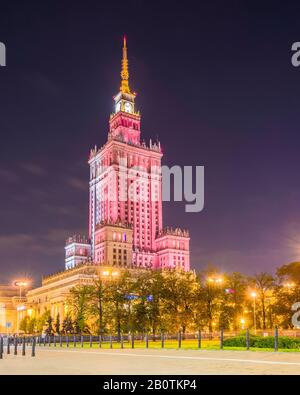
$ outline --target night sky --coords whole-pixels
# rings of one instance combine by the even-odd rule
[[[248,274],[264,271],[274,272],[277,266],[300,259],[300,131],[299,127],[300,101],[300,69],[291,65],[291,45],[300,40],[299,7],[295,2],[268,2],[214,1],[117,1],[107,2],[29,1],[0,3],[0,40],[7,46],[7,67],[0,67],[0,186],[0,282],[7,282],[18,276],[31,276],[38,281],[41,275],[64,270],[64,239],[71,234],[88,231],[88,190],[89,172],[87,162],[90,147],[106,143],[109,115],[113,110],[113,95],[119,91],[122,36],[127,34],[131,87],[139,94],[136,101],[142,115],[142,135],[147,141],[158,136],[164,151],[163,163],[170,165],[205,165],[205,210],[197,214],[185,213],[183,203],[164,203],[164,224],[188,227],[191,234],[191,266],[200,269],[211,263],[226,271],[238,270]]]

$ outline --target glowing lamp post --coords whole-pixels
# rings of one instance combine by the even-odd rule
[[[119,275],[119,271],[115,270],[107,269],[108,270],[103,270],[101,273],[101,277],[106,278],[117,278]]]
[[[16,286],[19,287],[19,293],[20,291],[19,295],[21,299],[22,296],[22,288],[26,288],[28,286],[28,282],[26,281],[20,281],[22,280],[18,281],[20,280],[14,282],[15,287]]]
[[[221,277],[210,277],[207,279],[208,283],[216,285],[219,285],[223,283],[223,278]]]

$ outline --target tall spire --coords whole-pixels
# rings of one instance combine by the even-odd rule
[[[121,80],[121,84],[120,91],[123,93],[129,93],[130,95],[129,80],[128,60],[127,55],[127,49],[126,36],[124,36],[123,43],[123,56],[122,61]]]

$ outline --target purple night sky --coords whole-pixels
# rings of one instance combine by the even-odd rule
[[[234,1],[210,1],[197,6],[198,2],[188,1],[181,5],[174,1],[152,2],[130,0],[103,5],[100,1],[76,2],[10,2],[1,6],[0,25],[0,40],[7,46],[7,67],[0,67],[0,183],[0,283],[5,282],[21,275],[29,275],[38,280],[41,275],[64,269],[64,239],[75,232],[87,232],[88,216],[88,188],[89,174],[87,162],[89,150],[96,144],[100,146],[106,141],[109,116],[113,108],[113,96],[119,90],[122,35],[127,33],[131,87],[138,92],[137,105],[142,115],[142,136],[146,139],[159,137],[165,153],[163,163],[170,165],[205,165],[205,210],[197,214],[184,213],[184,203],[164,203],[164,223],[190,228],[191,237],[191,268],[201,269],[211,262],[225,271],[237,270],[249,274],[261,271],[275,271],[276,267],[300,258],[300,132],[299,127],[300,69],[291,65],[291,47],[294,41],[300,41],[299,6],[294,2],[272,2],[272,6]]]

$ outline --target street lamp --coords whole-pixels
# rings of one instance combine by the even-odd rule
[[[210,283],[215,284],[221,284],[223,282],[223,278],[221,277],[210,277],[206,280]]]
[[[22,288],[26,288],[28,285],[29,284],[28,281],[20,280],[18,280],[14,282],[14,285],[18,287],[19,287],[19,293],[20,291],[19,295],[21,299],[22,297]]]
[[[251,292],[251,296],[253,299],[253,306],[254,322],[254,332],[256,335],[256,301],[257,293],[255,292]]]
[[[101,272],[101,276],[105,278],[111,277],[109,278],[115,278],[119,276],[119,271],[110,269],[106,269]]]

